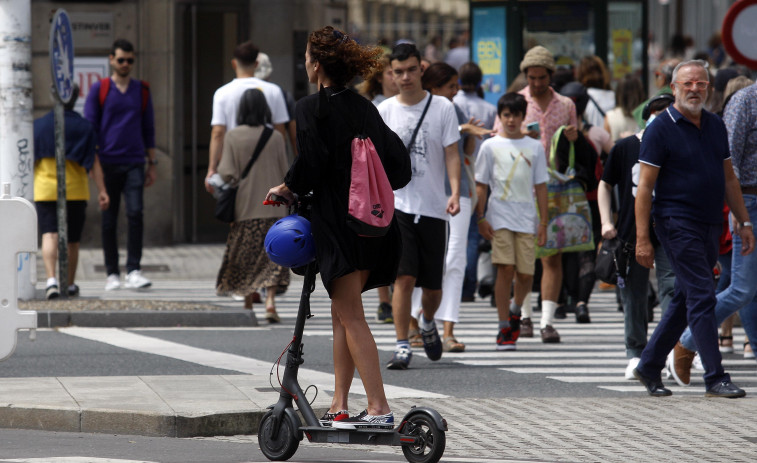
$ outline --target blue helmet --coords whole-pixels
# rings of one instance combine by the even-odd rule
[[[271,261],[284,267],[291,268],[301,267],[315,260],[315,245],[310,222],[303,217],[293,214],[278,220],[269,230],[264,241],[265,249]]]

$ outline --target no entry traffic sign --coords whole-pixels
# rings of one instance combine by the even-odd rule
[[[729,9],[724,19],[722,29],[722,38],[724,47],[727,53],[737,62],[747,66],[752,69],[757,69],[757,0],[740,0],[733,4]]]

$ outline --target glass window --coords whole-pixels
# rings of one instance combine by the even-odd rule
[[[524,52],[537,45],[542,45],[552,52],[559,64],[574,65],[584,56],[595,54],[594,12],[589,2],[530,2],[524,5],[525,11],[525,19],[523,35]]]

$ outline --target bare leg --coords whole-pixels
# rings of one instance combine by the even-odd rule
[[[444,333],[443,335],[444,339],[451,338],[455,337],[453,332],[455,323],[450,321],[444,321]]]
[[[58,233],[46,233],[42,235],[42,255],[47,279],[56,276],[56,268],[58,256]]]
[[[526,297],[531,291],[532,286],[533,282],[533,275],[523,274],[516,272],[515,277],[516,278],[514,290],[514,300],[515,304],[522,307],[524,303]]]
[[[347,409],[347,400],[351,383],[356,367],[366,392],[368,403],[367,412],[372,415],[382,415],[391,412],[385,394],[379,364],[378,353],[375,342],[365,318],[362,302],[361,291],[369,275],[369,271],[357,271],[332,281],[331,289],[332,303],[332,323],[334,327],[334,341],[333,346],[334,354],[335,392],[331,412]]]
[[[387,303],[391,304],[392,301],[390,293],[389,286],[383,286],[377,288],[379,302],[382,303]]]
[[[411,315],[411,299],[412,293],[415,283],[416,278],[408,275],[403,275],[396,278],[392,300],[392,309],[396,334],[398,340],[404,340],[408,339],[408,332]]]
[[[557,302],[561,288],[562,282],[562,266],[561,259],[562,253],[555,254],[557,255],[542,258],[543,273],[541,283],[542,300],[552,301]]]
[[[424,319],[428,320],[433,320],[436,312],[441,302],[442,296],[442,290],[432,290],[424,288],[422,290],[422,297],[421,301]]]
[[[76,272],[78,264],[79,250],[79,242],[75,243],[68,243],[68,282],[69,286],[74,284]]]
[[[498,314],[499,321],[508,321],[510,316],[509,310],[510,302],[510,295],[514,273],[514,266],[497,264],[497,274],[495,282],[495,298]]]
[[[277,289],[277,286],[271,286],[266,288],[266,295],[265,306],[267,312],[276,313],[275,306],[276,308],[275,301],[275,297]]]

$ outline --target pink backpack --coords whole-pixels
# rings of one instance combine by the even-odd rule
[[[352,162],[350,187],[348,201],[347,225],[360,236],[367,237],[380,237],[386,235],[390,227],[394,212],[394,196],[392,188],[380,159],[372,141],[367,135],[358,135],[352,140],[351,147]]]

